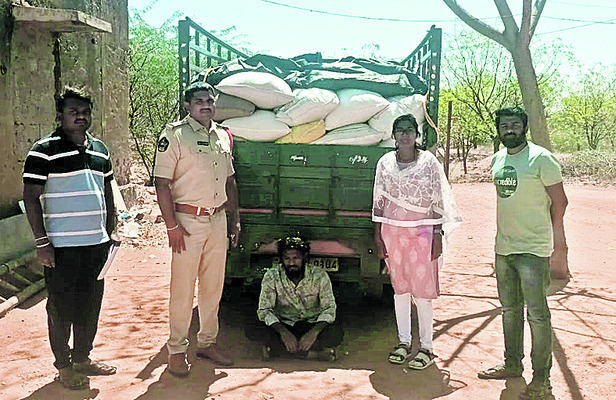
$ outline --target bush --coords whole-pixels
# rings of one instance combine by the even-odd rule
[[[568,153],[581,151],[583,149],[587,149],[588,145],[582,140],[577,136],[569,132],[560,132],[554,129],[550,135],[552,143],[554,149],[559,152],[564,152]]]
[[[590,177],[601,180],[616,180],[616,151],[609,151],[586,150],[575,152],[561,159],[564,175],[570,177]]]

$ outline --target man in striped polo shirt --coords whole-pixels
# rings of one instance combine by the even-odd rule
[[[29,222],[35,237],[38,257],[45,268],[45,280],[48,293],[47,309],[50,344],[55,358],[54,366],[59,370],[58,380],[68,389],[81,389],[89,386],[88,375],[110,375],[116,372],[115,368],[89,358],[96,332],[104,288],[103,280],[97,278],[106,260],[110,242],[110,236],[115,224],[115,211],[111,186],[113,174],[109,151],[102,141],[95,138],[87,131],[91,124],[92,99],[75,89],[68,88],[56,100],[57,117],[60,125],[52,134],[39,140],[33,145],[26,158],[23,176],[24,188],[23,197]],[[73,349],[68,345],[72,327]]]

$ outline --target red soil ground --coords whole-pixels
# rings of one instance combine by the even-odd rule
[[[495,226],[495,193],[491,183],[455,183],[454,191],[465,222],[452,236],[447,259],[442,275],[442,295],[435,303],[435,351],[439,357],[435,365],[423,371],[413,371],[386,362],[387,351],[397,342],[392,305],[362,304],[342,305],[338,311],[347,335],[338,361],[331,363],[288,359],[260,360],[259,346],[246,340],[243,321],[255,311],[245,306],[252,300],[236,296],[222,304],[220,342],[229,348],[237,362],[233,367],[219,368],[209,362],[196,359],[193,348],[189,354],[194,370],[187,379],[174,378],[166,370],[167,311],[170,251],[162,245],[153,223],[145,233],[149,242],[122,248],[106,280],[106,290],[93,357],[118,366],[116,376],[91,378],[90,390],[70,392],[53,382],[55,371],[47,337],[45,303],[42,295],[13,310],[0,320],[0,399],[164,399],[293,400],[434,399],[515,399],[530,379],[529,336],[527,328],[524,378],[508,381],[479,381],[476,372],[500,362],[503,350],[500,310],[492,269]],[[565,220],[568,239],[570,268],[574,278],[566,288],[549,297],[554,329],[553,391],[555,399],[616,399],[616,236],[616,188],[567,184],[565,188],[571,202]]]

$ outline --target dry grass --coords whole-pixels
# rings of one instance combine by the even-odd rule
[[[598,185],[612,185],[616,183],[616,151],[594,151],[586,150],[573,153],[559,153],[555,154],[562,166],[565,181]],[[472,150],[467,159],[467,171],[465,175],[461,158],[456,157],[455,149],[451,149],[450,175],[450,181],[455,183],[470,182],[491,182],[490,171],[490,159],[492,155],[491,146],[481,146],[477,149]]]
[[[565,177],[577,181],[586,182],[595,184],[612,185],[616,182],[616,151],[597,151],[585,150],[573,153],[561,155],[559,158],[563,167],[563,173]]]

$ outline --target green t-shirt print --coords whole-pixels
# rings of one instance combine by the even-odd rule
[[[497,194],[500,198],[507,198],[513,195],[517,189],[518,183],[517,172],[513,166],[506,165],[501,170],[495,171],[494,176],[494,182],[496,186]]]

